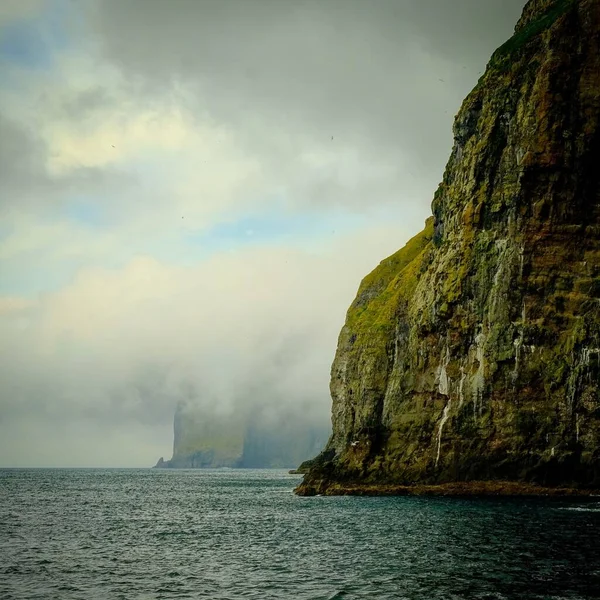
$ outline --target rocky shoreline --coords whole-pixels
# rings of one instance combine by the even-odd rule
[[[295,493],[300,496],[314,496],[318,495],[329,496],[441,496],[464,497],[541,497],[572,498],[600,502],[600,489],[586,489],[566,487],[545,487],[527,483],[511,481],[481,481],[461,482],[433,485],[417,485],[373,484],[354,482],[332,482],[324,480],[307,483],[303,482],[296,488]]]

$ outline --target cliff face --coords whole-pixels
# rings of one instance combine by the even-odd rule
[[[218,414],[213,411],[180,404],[174,418],[174,434],[173,457],[167,461],[159,459],[156,468],[288,468],[295,467],[318,451],[326,441],[331,428],[304,413],[301,407],[279,407],[276,411],[254,405],[251,415],[239,410],[232,414]]]
[[[333,434],[323,452],[313,461],[299,493],[337,493],[350,486],[492,480],[511,480],[545,485],[600,486],[600,0],[530,0],[512,38],[494,53],[482,78],[462,106],[454,124],[454,147],[424,230],[363,280],[341,332],[331,380]]]

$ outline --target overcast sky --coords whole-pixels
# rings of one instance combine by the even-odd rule
[[[173,407],[191,391],[201,405],[232,411],[241,403],[308,402],[317,419],[329,419],[328,377],[339,329],[362,276],[421,229],[452,145],[451,122],[463,99],[476,82],[493,50],[510,36],[525,0],[0,0],[0,466],[146,466],[171,455]]]

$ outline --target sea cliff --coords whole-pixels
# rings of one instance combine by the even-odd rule
[[[484,74],[464,102],[454,122],[454,146],[424,230],[364,278],[341,331],[331,374],[333,433],[321,454],[302,466],[307,473],[297,493],[402,493],[427,487],[470,482],[482,493],[510,493],[568,489],[586,493],[600,486],[600,6],[598,0],[530,0],[511,38],[493,54]]]
[[[170,460],[159,459],[154,468],[293,468],[317,452],[327,440],[330,429],[319,415],[315,415],[305,406],[294,406],[287,404],[276,407],[264,406],[255,401],[249,410],[221,411],[192,402],[180,403],[175,412],[173,454]]]

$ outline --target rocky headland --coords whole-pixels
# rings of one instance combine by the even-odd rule
[[[331,374],[333,432],[323,452],[300,468],[307,472],[298,494],[393,494],[417,493],[533,495],[591,495],[600,485],[600,0],[529,0],[511,38],[493,54],[485,72],[460,109],[454,123],[454,145],[443,178],[432,202],[432,215],[421,232],[364,278],[342,328]]]

